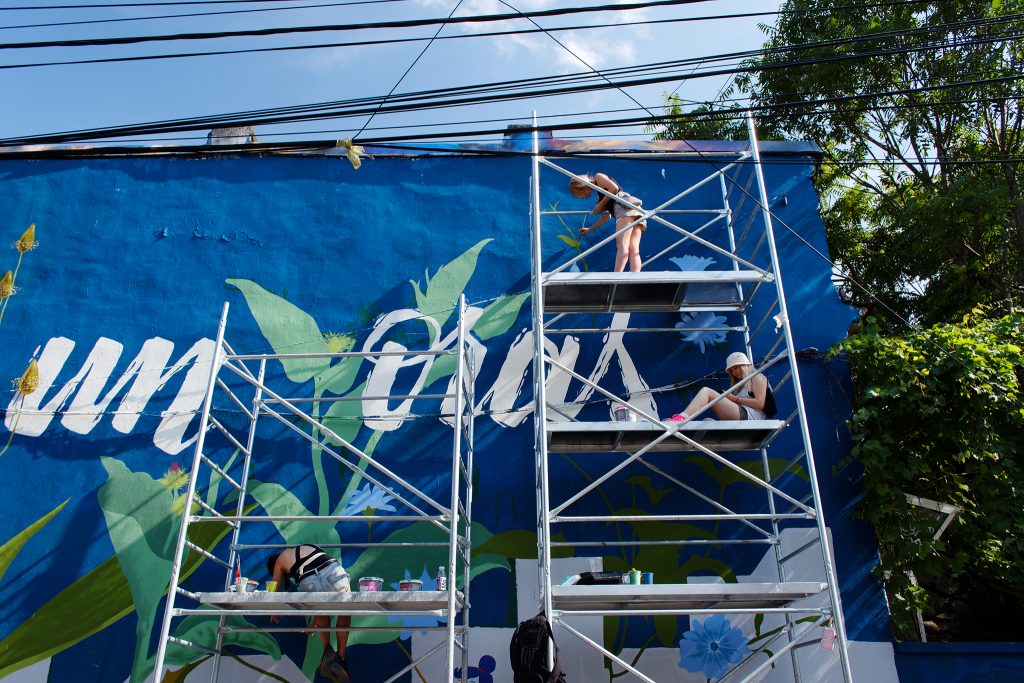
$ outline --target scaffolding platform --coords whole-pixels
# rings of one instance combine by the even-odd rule
[[[559,453],[634,452],[646,447],[667,431],[656,423],[644,421],[632,422],[547,422],[546,427],[549,451]],[[716,451],[758,451],[787,423],[782,420],[715,420],[707,419],[682,423],[676,431],[708,449]],[[700,450],[691,443],[673,435],[655,444],[648,450],[655,452],[670,451],[675,452]]]
[[[790,583],[723,583],[701,584],[595,585],[574,585],[552,586],[552,605],[554,609],[575,613],[580,611],[597,612],[652,610],[671,612],[683,612],[692,610],[726,608],[733,609],[765,609],[782,607],[828,590],[827,584],[815,582],[794,582]]]
[[[751,270],[726,270],[722,271],[676,271],[631,273],[589,272],[565,272],[544,274],[544,313],[581,313],[715,311],[738,311],[746,308],[757,286],[770,280],[770,275]]]
[[[299,610],[323,610],[338,614],[349,613],[425,612],[430,611],[440,612],[449,609],[449,591],[422,591],[336,592],[286,592],[280,593],[258,592],[254,593],[216,592],[197,593],[200,604],[227,610],[261,611],[270,614],[284,614]],[[456,591],[456,609],[461,609],[465,604],[465,598],[461,591]]]

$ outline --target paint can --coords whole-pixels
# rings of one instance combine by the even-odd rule
[[[412,592],[419,591],[422,587],[423,583],[421,580],[413,579],[406,579],[399,582],[399,587],[402,592]]]
[[[359,592],[378,592],[382,591],[383,581],[381,577],[361,577],[359,580]]]
[[[641,572],[641,584],[649,585],[654,583],[654,572]]]

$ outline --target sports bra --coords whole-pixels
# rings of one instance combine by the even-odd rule
[[[321,569],[337,561],[326,553],[316,545],[308,544],[304,544],[296,547],[296,559],[289,572],[289,576],[297,583],[306,575]],[[313,548],[304,557],[302,554],[303,548]]]

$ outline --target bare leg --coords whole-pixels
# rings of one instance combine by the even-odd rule
[[[629,243],[632,230],[623,230],[622,227],[630,222],[628,219],[620,219],[617,223],[617,230],[615,238],[616,246],[616,254],[615,259],[614,272],[623,272],[629,259]]]
[[[331,643],[331,631],[320,631],[318,634],[321,640],[325,652],[333,649]],[[331,624],[330,618],[325,616],[319,616],[313,618],[312,625],[316,628],[329,628]]]
[[[349,631],[339,631],[337,634],[337,652],[340,659],[345,659],[346,654],[347,642],[349,638]],[[351,616],[339,616],[337,619],[337,626],[343,628],[348,628],[351,624]]]
[[[737,420],[742,419],[741,409],[738,405],[727,399],[724,399],[713,405],[712,410],[719,419],[728,420]],[[696,411],[702,408],[719,396],[719,392],[704,386],[686,408],[684,412],[687,416],[693,416]]]
[[[641,272],[642,263],[640,253],[640,242],[643,232],[640,226],[635,226],[631,231],[628,248],[628,252],[631,272]]]

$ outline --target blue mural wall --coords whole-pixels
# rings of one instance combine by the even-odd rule
[[[386,342],[420,349],[440,342],[420,317],[429,313],[449,338],[456,321],[446,311],[463,291],[480,317],[473,333],[479,350],[474,592],[473,627],[512,627],[516,621],[514,561],[534,552],[534,499],[530,372],[528,159],[431,156],[412,158],[377,156],[355,171],[343,158],[306,157],[0,161],[0,244],[0,275],[10,268],[13,291],[0,302],[0,378],[22,383],[4,386],[0,504],[0,597],[0,677],[31,670],[35,680],[135,681],[149,676],[202,392],[221,306],[230,301],[228,339],[237,351],[381,348]],[[870,531],[853,518],[859,473],[839,464],[849,449],[843,425],[852,397],[845,364],[817,356],[800,361],[828,522],[832,531],[849,635],[855,641],[889,640],[883,597],[870,573],[877,552]],[[267,426],[258,434],[255,505],[266,509],[373,513],[374,524],[318,528],[302,539],[385,538],[406,532],[385,518],[401,506],[324,460],[285,428]],[[569,339],[577,372],[600,375],[608,391],[644,393],[663,417],[679,410],[698,387],[686,384],[721,370],[726,353],[740,348],[739,340],[711,333],[625,335],[613,351],[602,334]],[[332,416],[356,444],[439,496],[450,464],[450,430],[436,419],[440,404],[421,400],[381,422]],[[779,245],[797,348],[826,349],[844,335],[854,313],[838,301],[827,264],[790,231],[778,230]],[[767,157],[766,178],[775,213],[801,237],[827,253],[810,177],[814,160],[804,145],[779,146]],[[605,171],[652,207],[712,172],[706,164],[648,160],[565,161],[574,172]],[[582,503],[581,513],[634,508],[678,511],[682,492],[628,470]],[[750,571],[763,553],[718,547],[692,555],[677,550],[645,558],[662,576],[715,575],[731,580]],[[407,664],[408,630],[352,639],[349,661],[364,680],[377,680]],[[317,652],[302,634],[259,635],[232,643],[238,653],[288,659],[311,680]],[[435,558],[352,549],[342,557],[345,564],[392,581],[436,568]],[[364,362],[344,385],[322,386],[272,365],[269,378],[304,396],[313,390],[355,397],[373,383],[374,365]],[[650,640],[651,624],[606,633],[610,645],[676,648],[688,622],[681,618]],[[552,263],[575,254],[576,222],[546,217],[544,248]],[[442,388],[451,376],[440,367],[423,383],[418,369],[399,368],[393,388],[426,393]],[[752,488],[724,484],[695,464],[672,455],[731,503],[751,500]],[[653,268],[728,267],[693,245]],[[588,209],[591,203],[571,198],[560,178],[549,176],[541,193],[550,207]],[[564,401],[579,403],[580,418],[607,419],[608,405],[567,386]],[[553,461],[552,480],[578,484],[591,464]],[[231,504],[228,487],[203,478],[199,492],[216,507]],[[692,206],[721,206],[721,190],[715,182],[688,198]],[[642,252],[653,255],[672,239],[654,224],[643,237]],[[772,456],[787,460],[800,448],[795,428],[772,446]],[[195,560],[188,582],[221,582],[219,571]],[[603,558],[609,569],[643,562],[628,549]],[[586,259],[590,270],[610,270],[614,251],[609,247]],[[651,325],[712,323],[649,314]],[[246,537],[254,542],[287,539],[270,527]],[[245,570],[258,577],[263,556],[243,557]],[[218,405],[223,421],[240,426],[239,412]],[[181,659],[176,680],[183,680],[193,662]],[[222,528],[207,539],[211,548],[225,537]],[[28,241],[16,243],[31,223],[36,226]],[[212,439],[227,460],[231,446]],[[780,412],[788,415],[793,402],[781,399]]]

